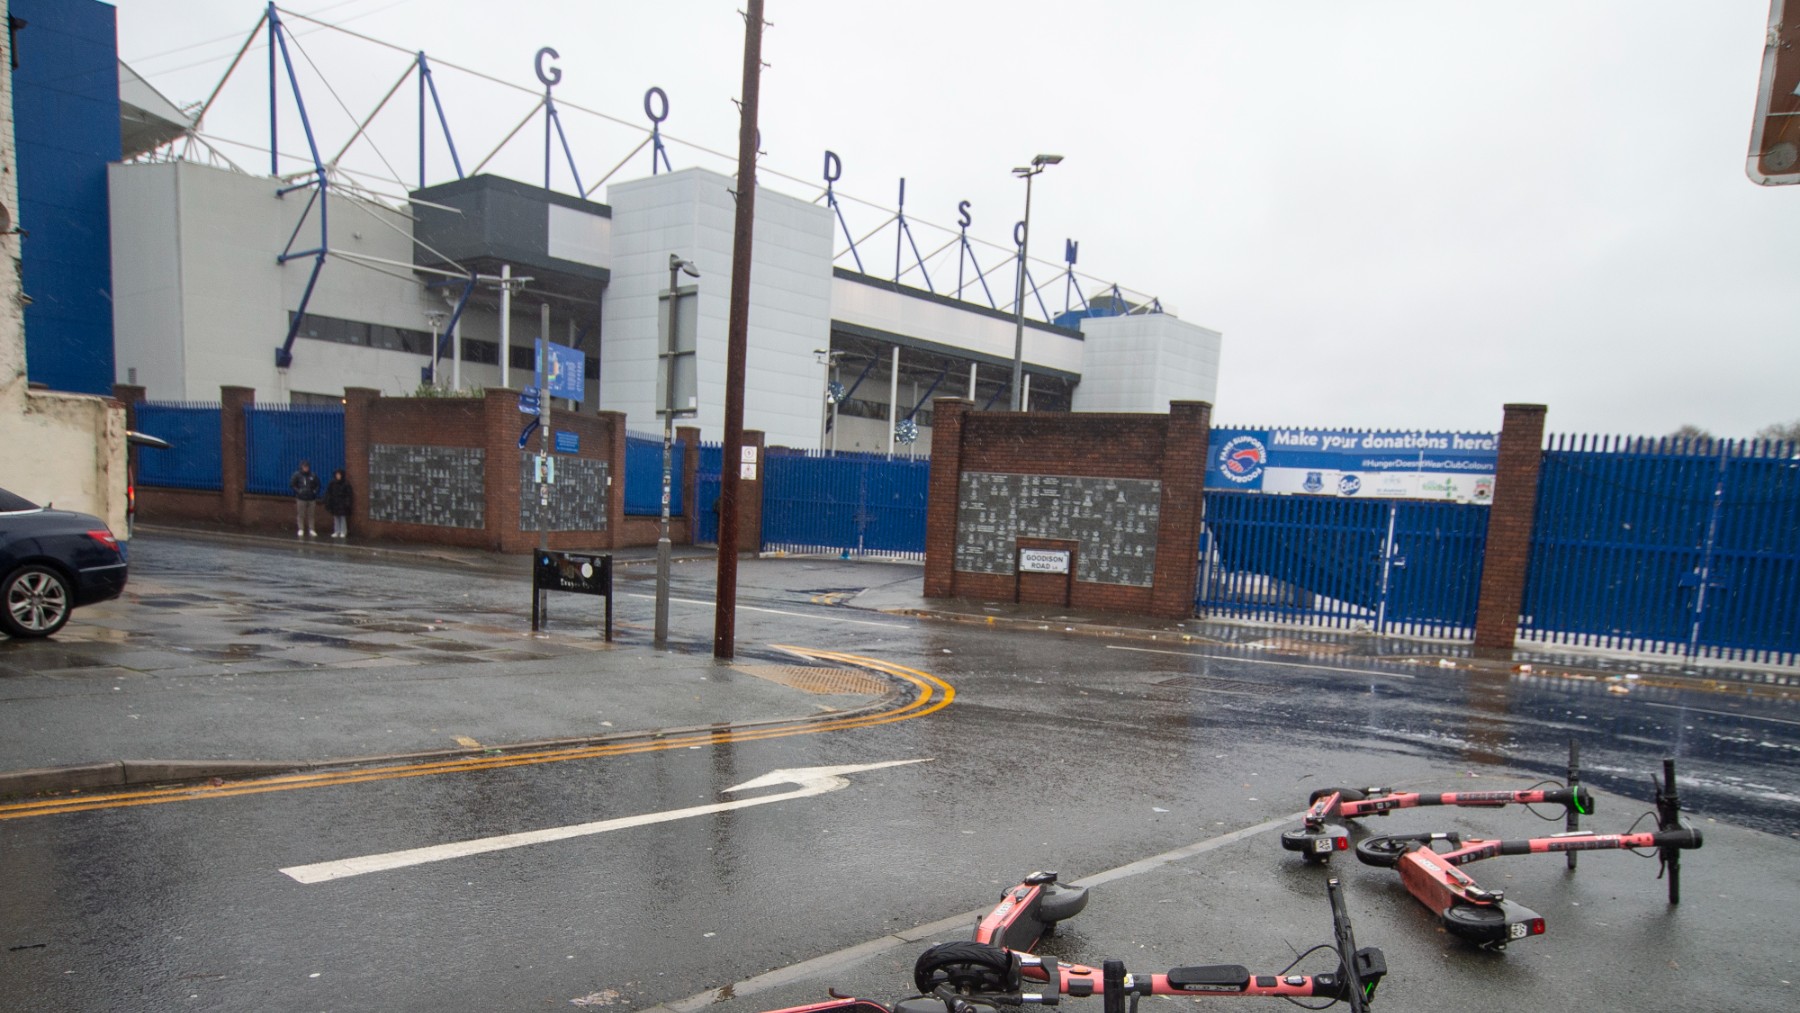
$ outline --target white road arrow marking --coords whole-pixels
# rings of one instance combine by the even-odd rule
[[[799,785],[797,789],[771,795],[573,825],[284,868],[278,871],[301,883],[310,884],[513,848],[729,811],[832,792],[848,786],[847,774],[928,761],[923,758],[864,764],[777,770],[723,790],[728,793],[787,784]]]

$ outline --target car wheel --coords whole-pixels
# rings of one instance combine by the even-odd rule
[[[49,636],[61,629],[68,619],[73,606],[73,594],[68,580],[57,570],[41,565],[28,565],[11,572],[0,585],[0,628],[14,638],[33,638]]]

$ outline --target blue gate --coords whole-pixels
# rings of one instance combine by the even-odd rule
[[[1762,441],[1688,441],[1554,435],[1544,455],[1521,633],[1528,640],[1788,664],[1800,657],[1800,512],[1800,446]]]
[[[144,447],[136,449],[136,481],[138,485],[203,490],[220,490],[222,482],[221,447],[221,406],[217,403],[168,403],[146,402],[134,406],[135,424],[139,431],[168,441],[172,447],[167,450]]]
[[[716,545],[718,541],[719,523],[717,506],[721,491],[721,469],[723,454],[722,444],[701,442],[696,480],[696,495],[698,499],[695,513],[697,521],[693,540],[697,543]]]
[[[268,406],[253,405],[245,407],[246,492],[287,495],[290,491],[289,480],[301,460],[308,460],[323,484],[329,480],[334,470],[344,467],[344,412],[342,406]]]
[[[887,459],[883,454],[825,454],[773,454],[766,456],[763,510],[763,546],[794,552],[894,556],[923,559],[930,466],[929,460]]]
[[[1223,491],[1206,492],[1200,575],[1195,603],[1198,613],[1326,626],[1364,628],[1376,632],[1460,638],[1473,636],[1488,513],[1486,506],[1445,502],[1352,499]]]
[[[624,513],[633,516],[660,516],[663,466],[663,446],[661,436],[643,436],[628,434],[626,440]],[[682,472],[685,443],[674,439],[671,451],[670,516],[681,516],[684,512]]]

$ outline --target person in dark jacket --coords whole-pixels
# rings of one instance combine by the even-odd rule
[[[354,492],[343,469],[337,469],[326,487],[324,496],[326,507],[333,518],[334,527],[331,537],[343,539],[347,537],[347,528],[348,518],[353,511],[354,499]]]
[[[296,509],[296,537],[316,537],[313,520],[315,504],[320,494],[321,485],[318,476],[311,470],[309,461],[302,460],[290,479],[290,488],[295,499]]]

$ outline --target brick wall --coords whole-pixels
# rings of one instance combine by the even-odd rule
[[[529,417],[517,411],[517,391],[490,389],[481,398],[386,398],[372,388],[348,388],[345,393],[345,471],[357,494],[350,526],[353,537],[453,545],[517,553],[527,552],[538,546],[538,531],[520,528],[520,479],[518,435]],[[468,527],[376,520],[370,514],[371,450],[376,445],[483,450],[482,527]],[[245,494],[243,407],[254,403],[254,391],[246,387],[221,388],[221,491],[215,492],[155,488],[139,489],[139,519],[167,523],[202,522],[280,533],[293,527],[293,505],[289,497]],[[579,453],[556,455],[559,461],[574,458],[605,463],[610,481],[605,490],[604,524],[590,530],[551,531],[547,538],[552,549],[603,550],[629,545],[655,545],[656,525],[627,524],[624,513],[623,488],[626,419],[618,412],[591,414],[555,413],[553,429],[577,435]],[[698,461],[698,432],[694,430],[682,477],[692,511],[693,471]],[[672,539],[690,543],[691,517],[673,519]],[[120,386],[128,403],[143,400],[142,388]],[[760,534],[759,512],[751,512],[744,529],[753,535]],[[533,432],[529,453],[538,450],[538,434]],[[760,497],[760,481],[752,493]]]
[[[1537,489],[1541,465],[1546,406],[1534,404],[1506,404],[1499,442],[1494,498],[1490,508],[1474,640],[1477,649],[1504,651],[1513,648],[1523,600],[1537,501]]]
[[[968,597],[1007,600],[1064,600],[1071,606],[1177,618],[1192,615],[1210,405],[1199,402],[1173,402],[1169,414],[976,413],[967,399],[946,398],[935,401],[932,463],[927,519],[924,595],[930,598]],[[966,572],[956,569],[957,523],[962,474],[973,472],[1024,475],[1150,480],[1162,483],[1154,536],[1155,564],[1151,587],[1085,581],[1072,574],[1062,586],[1047,575]],[[1079,543],[1044,530],[1016,540],[1016,545],[1048,547],[1072,546],[1079,557]]]

